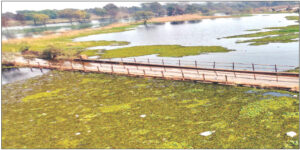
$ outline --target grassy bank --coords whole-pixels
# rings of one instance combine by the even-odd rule
[[[105,51],[105,53],[101,55],[101,58],[116,58],[131,57],[149,55],[154,54],[158,54],[159,57],[180,57],[185,56],[196,55],[204,53],[225,52],[232,51],[230,50],[220,46],[190,46],[170,45],[151,45],[149,46],[138,46],[121,48],[107,51]]]
[[[152,18],[147,22],[166,22],[179,21],[183,21],[198,20],[207,19],[224,18],[241,17],[243,17],[243,15],[229,16],[205,16],[198,14],[186,14],[184,15],[171,16],[159,17]]]
[[[285,18],[288,20],[295,20],[299,21],[299,16],[286,16]]]
[[[297,68],[286,71],[288,72],[292,72],[299,73],[299,67],[295,67]]]
[[[275,27],[263,28],[265,29],[269,29],[272,31],[265,31],[248,34],[239,35],[224,37],[227,38],[253,38],[255,39],[237,41],[237,43],[250,43],[250,45],[263,45],[271,43],[283,43],[294,42],[298,41],[297,38],[299,38],[299,25],[288,25],[290,26],[280,27]],[[298,16],[287,16],[286,19],[291,20],[298,20]],[[260,29],[253,29],[251,30],[246,30],[249,31],[257,31]]]
[[[45,75],[26,80],[4,85],[2,87],[2,148],[9,148],[132,148],[257,148],[297,148],[299,137],[287,137],[286,132],[293,131],[299,134],[299,102],[298,98],[286,97],[277,97],[263,94],[273,90],[261,90],[250,88],[165,80],[138,78],[99,74],[87,74],[75,72],[66,72],[52,71]],[[206,131],[214,131],[212,135],[206,136],[199,135]],[[272,91],[293,95],[296,94],[284,91]]]
[[[2,44],[2,52],[18,52],[28,46],[29,50],[36,51],[42,51],[47,48],[53,46],[51,47],[56,47],[58,49],[62,52],[68,55],[74,55],[88,47],[99,46],[125,45],[129,44],[128,42],[124,41],[96,41],[76,42],[72,41],[74,38],[91,35],[96,34],[100,34],[117,32],[121,32],[131,30],[139,24],[133,24],[131,25],[115,26],[98,29],[86,29],[74,31],[70,31],[57,35],[51,35],[38,38],[29,38],[17,39],[5,41]]]

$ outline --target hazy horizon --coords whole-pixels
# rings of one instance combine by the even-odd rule
[[[149,2],[2,2],[2,13],[10,12],[15,13],[17,12],[15,11],[27,10],[31,10],[36,11],[48,9],[54,9],[59,10],[68,8],[81,9],[86,9],[98,7],[103,7],[108,4],[111,3],[112,3],[119,7],[124,7],[139,6],[143,3],[151,3]],[[160,4],[171,3],[179,3],[177,2],[159,2]],[[206,3],[204,2],[182,2],[185,3]]]

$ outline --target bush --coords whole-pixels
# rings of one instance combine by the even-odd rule
[[[61,55],[61,50],[57,48],[54,47],[50,47],[44,50],[43,51],[41,55],[42,60],[43,59],[52,60],[56,59],[57,56]]]

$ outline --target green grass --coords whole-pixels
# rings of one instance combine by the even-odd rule
[[[250,45],[264,45],[270,43],[285,43],[298,41],[297,38],[299,38],[299,25],[289,25],[291,26],[279,27],[274,27],[264,28],[266,29],[270,29],[271,31],[258,32],[249,34],[238,35],[226,37],[224,38],[256,38],[254,39],[238,41],[236,42],[238,43],[250,43]]]
[[[2,85],[2,148],[58,148],[148,148],[197,148],[201,149],[244,148],[266,149],[299,148],[299,136],[292,138],[285,135],[288,131],[294,131],[299,135],[299,99],[290,97],[275,97],[262,94],[271,91],[299,95],[286,91],[257,89],[246,87],[238,87],[188,82],[129,77],[103,74],[52,71],[42,76],[39,76],[23,81]],[[206,131],[215,131],[212,135],[205,137],[199,134]],[[255,91],[256,93],[245,93],[249,90]],[[140,117],[145,114],[144,118]]]
[[[245,30],[248,31],[260,31],[260,29],[248,29],[250,30]]]
[[[299,73],[299,67],[295,67],[297,68],[286,71],[288,72],[292,72]]]
[[[180,57],[194,55],[198,55],[203,53],[222,52],[227,52],[232,50],[230,50],[220,46],[190,46],[170,45],[151,45],[149,46],[140,46],[128,47],[110,50],[101,55],[101,58],[118,58],[131,57],[149,55],[154,54],[158,54],[159,57]]]
[[[74,38],[91,35],[96,34],[101,34],[128,31],[137,26],[137,24],[135,25],[131,25],[123,27],[117,27],[109,29],[97,30],[91,30],[84,32],[78,32],[70,31],[70,34],[63,34],[59,36],[52,36],[45,38],[33,38],[35,39],[26,38],[18,40],[14,40],[10,42],[2,42],[2,52],[18,52],[22,50],[22,47],[29,47],[29,50],[36,51],[42,51],[47,48],[51,46],[61,50],[64,53],[70,55],[75,55],[82,51],[83,50],[88,47],[98,46],[121,45],[125,45],[129,44],[129,42],[121,41],[94,41],[78,42],[74,42],[72,41]]]
[[[87,50],[83,51],[80,53],[81,55],[94,56],[99,55],[98,52],[100,50]]]
[[[286,16],[285,18],[288,20],[299,20],[299,16]]]

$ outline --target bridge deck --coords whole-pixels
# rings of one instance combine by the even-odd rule
[[[251,71],[236,70],[216,69],[208,69],[202,68],[188,67],[182,66],[182,67],[166,65],[157,65],[141,63],[130,63],[111,61],[104,61],[106,62],[86,60],[82,61],[81,60],[69,61],[67,60],[59,62],[50,62],[38,59],[32,60],[26,60],[22,58],[14,60],[13,64],[17,66],[32,67],[41,68],[56,69],[70,71],[83,71],[88,72],[107,73],[124,75],[133,76],[150,77],[167,79],[176,80],[189,80],[203,82],[207,82],[230,85],[236,85],[256,87],[264,88],[268,88],[283,89],[293,91],[299,91],[299,79],[298,74],[292,73],[282,73]],[[8,63],[10,62],[3,62],[3,64]]]

